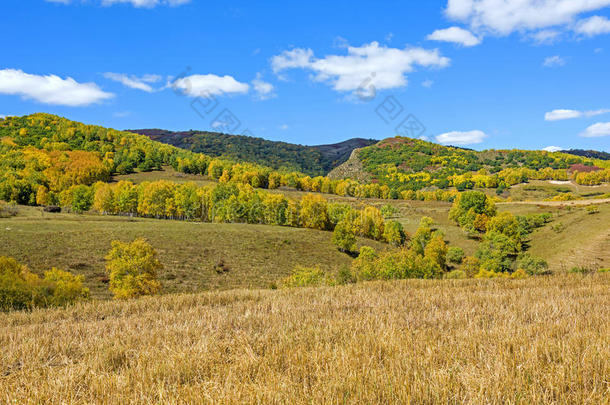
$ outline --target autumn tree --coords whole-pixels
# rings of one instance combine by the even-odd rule
[[[126,243],[119,241],[113,241],[111,250],[106,257],[106,269],[108,273],[110,281],[110,288],[116,299],[124,299],[147,295],[155,294],[159,292],[161,288],[161,284],[157,279],[157,271],[163,268],[157,257],[157,253],[153,247],[143,238],[139,238],[130,243]]]

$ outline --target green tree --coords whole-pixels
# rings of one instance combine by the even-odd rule
[[[403,245],[407,239],[407,236],[401,223],[394,221],[389,221],[385,223],[383,237],[388,243],[396,247]]]
[[[356,237],[353,228],[352,224],[346,220],[341,220],[336,226],[333,232],[332,241],[339,250],[343,252],[353,252],[356,244]]]

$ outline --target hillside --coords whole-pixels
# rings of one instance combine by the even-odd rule
[[[589,150],[577,149],[572,149],[568,150],[564,150],[560,152],[594,159],[605,160],[610,160],[610,153],[602,151]]]
[[[223,157],[234,160],[254,163],[286,171],[296,171],[315,176],[324,175],[337,166],[346,161],[354,149],[371,145],[377,141],[358,138],[350,139],[336,144],[309,146],[266,140],[262,138],[203,131],[192,131],[176,132],[159,129],[136,129],[127,131],[148,136],[152,140],[168,144],[181,148],[215,157]]]
[[[558,152],[553,152],[526,150],[486,150],[480,151],[441,145],[421,140],[397,136],[383,140],[373,145],[355,150],[348,161],[331,172],[330,176],[336,178],[367,178],[396,190],[418,190],[432,187],[440,189],[454,187],[460,190],[470,189],[474,187],[489,188],[497,188],[501,191],[507,187],[531,180],[567,180],[578,172],[583,174],[578,184],[601,184],[607,176],[610,165],[608,161]],[[599,173],[595,175],[586,173]]]

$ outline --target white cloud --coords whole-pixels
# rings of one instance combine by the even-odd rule
[[[590,37],[596,36],[597,35],[610,33],[610,20],[604,17],[598,16],[594,16],[587,19],[578,22],[575,28],[575,32]]]
[[[610,0],[448,0],[446,11],[448,18],[466,23],[476,32],[489,32],[496,35],[505,36],[517,31],[521,32],[536,31],[553,27],[560,27],[567,30],[579,15],[601,9],[610,6]]]
[[[118,82],[130,88],[136,89],[151,93],[151,92],[155,91],[149,83],[155,83],[161,80],[161,76],[155,75],[145,75],[141,77],[131,75],[116,73],[108,72],[103,74],[105,78]]]
[[[434,81],[428,79],[422,82],[422,86],[426,88],[431,88],[433,86],[434,82]]]
[[[545,114],[545,121],[555,121],[571,119],[587,117],[588,118],[603,114],[610,113],[610,109],[603,109],[588,111],[582,111],[567,109],[556,109]]]
[[[543,45],[549,45],[554,43],[559,40],[562,33],[556,30],[542,30],[531,34],[529,38],[533,39],[536,44]]]
[[[561,56],[557,55],[549,57],[548,57],[544,60],[543,65],[543,66],[548,67],[557,67],[564,66],[566,62],[565,61]]]
[[[309,49],[296,48],[290,51],[284,51],[282,54],[274,56],[271,61],[272,68],[275,73],[277,73],[283,70],[293,68],[306,68],[310,66],[313,55],[313,51]]]
[[[104,6],[109,6],[122,3],[130,4],[137,8],[153,8],[161,5],[174,7],[189,3],[192,0],[100,0],[101,4]],[[88,0],[46,0],[44,1],[56,3],[66,4],[66,5],[79,2],[85,2]]]
[[[557,152],[563,150],[564,150],[564,148],[556,146],[548,146],[542,149],[543,150],[549,152]]]
[[[289,126],[286,124],[281,124],[283,125],[279,126],[279,129],[284,131],[289,129]]]
[[[455,131],[441,134],[436,136],[437,142],[444,144],[460,145],[464,145],[475,144],[483,142],[487,135],[483,132],[479,130],[474,130],[465,132]]]
[[[315,58],[311,49],[294,49],[283,53],[272,58],[273,71],[277,73],[290,68],[302,68],[311,70],[315,73],[314,80],[329,83],[334,90],[341,92],[352,92],[362,88],[381,90],[402,87],[407,85],[406,74],[414,71],[416,66],[442,68],[450,65],[450,59],[440,55],[439,50],[429,50],[421,48],[411,48],[399,49],[380,46],[378,42],[372,42],[359,47],[347,47],[347,55],[329,55],[321,59]]]
[[[601,122],[590,126],[583,132],[579,136],[586,137],[599,137],[610,136],[610,122],[602,123]]]
[[[102,91],[95,83],[80,83],[69,77],[63,79],[55,75],[40,76],[40,75],[28,74],[20,70],[10,69],[0,70],[0,94],[14,95],[18,95],[25,99],[29,99],[48,104],[70,106],[84,106],[100,102],[107,99],[114,97],[114,94]]]
[[[236,80],[231,76],[227,75],[223,76],[219,76],[212,74],[204,75],[193,75],[175,80],[170,86],[175,89],[181,91],[186,95],[194,97],[230,94],[244,94],[248,92],[250,87],[247,83],[243,83]]]
[[[274,86],[270,83],[266,82],[262,80],[262,76],[259,72],[256,77],[252,82],[253,87],[255,92],[256,92],[259,99],[264,100],[275,97],[274,90]]]
[[[437,30],[431,34],[427,36],[427,40],[450,42],[462,45],[468,47],[479,45],[482,41],[474,35],[469,31],[459,27],[454,27],[449,28]]]

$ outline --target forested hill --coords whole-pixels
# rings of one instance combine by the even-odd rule
[[[600,152],[584,154],[540,151],[534,150],[490,150],[478,151],[441,145],[421,140],[397,136],[393,138],[388,138],[370,146],[358,149],[350,161],[334,170],[329,176],[336,178],[365,178],[393,188],[415,190],[432,185],[442,188],[453,185],[459,189],[474,187],[477,183],[477,179],[484,179],[483,187],[497,187],[502,188],[532,179],[545,179],[566,180],[576,172],[589,172],[598,173],[597,178],[590,184],[598,184],[607,174],[602,169],[610,168],[610,162],[597,158],[602,157]],[[588,185],[589,181],[582,178],[580,183]]]
[[[560,152],[594,159],[605,160],[610,160],[610,153],[602,151],[589,150],[577,149],[572,149],[568,150],[564,150]]]
[[[137,129],[128,131],[148,136],[153,140],[214,157],[225,157],[233,160],[250,162],[277,169],[284,169],[288,171],[297,171],[312,175],[324,175],[334,168],[347,160],[354,149],[368,146],[378,142],[374,140],[358,138],[350,139],[340,143],[315,146],[307,146],[267,140],[260,138],[241,135],[233,135],[215,132],[195,131],[174,132],[160,129]]]

